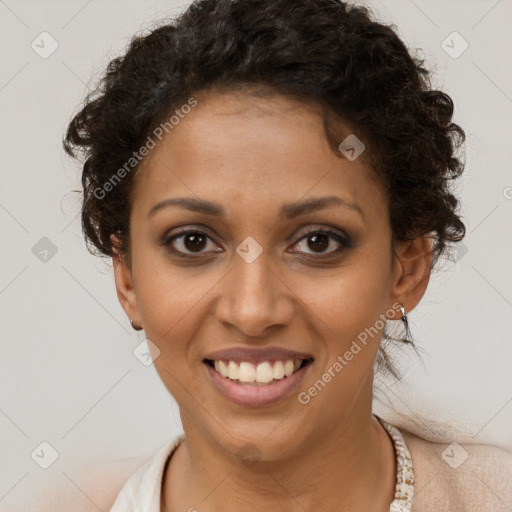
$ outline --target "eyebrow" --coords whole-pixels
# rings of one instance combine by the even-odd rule
[[[364,212],[358,204],[336,196],[325,196],[327,197],[314,198],[294,203],[283,204],[279,211],[279,218],[283,220],[290,220],[302,215],[306,215],[333,205],[343,206],[357,212],[364,219]],[[226,212],[222,205],[206,200],[195,198],[170,198],[161,201],[153,206],[147,214],[147,218],[151,217],[157,212],[166,208],[176,206],[190,211],[218,217],[222,218],[226,218]]]

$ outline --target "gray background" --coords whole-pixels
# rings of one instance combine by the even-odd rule
[[[61,139],[66,126],[84,96],[92,78],[101,73],[106,63],[123,49],[134,32],[150,27],[152,22],[181,10],[184,4],[170,1],[24,1],[0,0],[0,38],[3,62],[0,69],[1,149],[0,221],[2,228],[0,291],[1,322],[0,393],[0,509],[10,510],[50,480],[64,487],[81,489],[76,470],[88,462],[151,454],[181,429],[178,411],[152,366],[145,367],[132,352],[144,338],[143,333],[134,333],[117,300],[110,266],[86,252],[80,231],[78,194],[68,192],[79,187],[79,168],[62,154]],[[423,364],[414,356],[405,356],[402,364],[406,373],[401,383],[383,382],[391,410],[377,402],[376,409],[385,419],[433,440],[446,442],[491,443],[512,450],[512,347],[511,226],[512,222],[511,125],[512,90],[510,61],[512,5],[511,1],[429,1],[395,0],[371,3],[382,20],[395,23],[410,48],[422,48],[429,67],[436,69],[435,86],[445,89],[456,101],[455,119],[467,132],[465,177],[458,190],[462,198],[468,234],[454,264],[448,261],[432,280],[423,302],[409,317],[414,335],[423,352]],[[46,440],[59,455],[46,471],[40,467],[52,451],[39,445]],[[59,46],[47,59],[39,55],[52,49],[46,30]],[[454,58],[466,40],[468,49]]]

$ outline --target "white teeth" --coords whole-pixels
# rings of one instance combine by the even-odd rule
[[[231,361],[230,360],[227,368],[228,372],[228,378],[233,380],[237,380],[239,376],[239,367],[235,362]]]
[[[242,382],[254,382],[256,379],[256,370],[254,366],[250,363],[246,362],[241,362],[239,366],[238,375],[238,379]],[[231,365],[231,360],[230,363]]]
[[[286,377],[291,376],[294,370],[294,362],[291,360],[287,360],[284,366],[284,372]]]
[[[226,364],[221,360],[222,361],[218,361],[218,367],[219,366],[218,370],[216,366],[216,368],[223,377],[228,377],[228,368]],[[217,363],[217,362],[216,360],[215,363]]]
[[[284,369],[284,365],[282,361],[277,361],[274,363],[273,370],[273,378],[279,380],[285,377]]]
[[[263,383],[271,382],[273,379],[273,371],[271,366],[269,362],[264,362],[257,365],[255,378],[258,382]]]
[[[215,360],[214,363],[215,370],[223,376],[233,380],[245,383],[256,383],[265,384],[270,383],[275,380],[280,380],[291,375],[301,367],[303,360],[288,360],[284,361],[278,360],[272,364],[267,360],[256,365],[246,362],[237,363],[231,360],[227,363],[222,360]]]

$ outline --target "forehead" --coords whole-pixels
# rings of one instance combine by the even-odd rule
[[[179,120],[148,155],[142,165],[134,196],[136,205],[147,210],[155,203],[172,196],[183,195],[209,198],[228,202],[232,207],[244,205],[267,210],[269,205],[295,201],[308,195],[318,196],[324,193],[335,193],[353,202],[367,203],[370,208],[379,206],[379,200],[385,204],[383,191],[375,179],[374,172],[362,157],[352,161],[334,152],[327,139],[321,108],[317,105],[278,95],[264,97],[237,93],[215,93],[195,96],[198,104]],[[340,126],[338,130],[340,142],[351,132],[347,127]]]

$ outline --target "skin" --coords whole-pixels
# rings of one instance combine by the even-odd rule
[[[118,254],[113,261],[118,298],[128,317],[144,328],[147,336],[161,351],[154,364],[165,385],[179,405],[186,441],[178,447],[165,472],[162,497],[162,511],[259,511],[267,509],[286,511],[339,510],[388,512],[395,490],[395,454],[390,437],[371,412],[373,369],[382,329],[307,406],[299,403],[295,394],[274,404],[252,408],[235,405],[219,393],[210,382],[202,361],[209,352],[241,345],[251,347],[276,346],[313,354],[314,360],[299,391],[308,390],[360,334],[398,301],[409,313],[420,300],[428,284],[431,262],[430,243],[425,237],[397,245],[393,256],[386,192],[363,155],[352,162],[333,152],[327,141],[318,107],[278,95],[262,98],[247,94],[215,92],[195,95],[199,103],[151,152],[141,166],[132,199],[130,260]],[[345,206],[335,205],[286,221],[277,216],[282,203],[334,195],[358,205],[363,214]],[[227,214],[224,219],[171,206],[147,216],[152,207],[163,199],[192,196],[222,204]],[[305,234],[309,229],[331,228],[348,234],[353,243],[349,248],[332,238],[325,239],[326,247],[318,249]],[[165,246],[161,242],[185,227],[197,228],[208,236],[196,253],[184,236]],[[250,265],[235,250],[250,235],[264,250]],[[247,442],[255,446],[261,459],[248,465],[236,455]],[[190,254],[197,259],[179,258],[170,248]],[[351,132],[347,126],[340,126],[340,141]],[[399,311],[387,317],[400,319]]]

